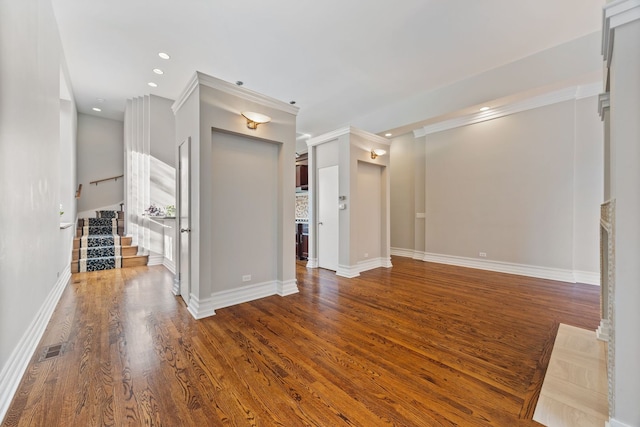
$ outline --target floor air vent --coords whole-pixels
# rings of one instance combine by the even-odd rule
[[[59,356],[63,354],[66,347],[66,343],[57,344],[45,347],[42,351],[39,360],[40,361],[48,360]]]

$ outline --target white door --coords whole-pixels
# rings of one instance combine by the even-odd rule
[[[336,271],[338,267],[339,226],[338,221],[339,188],[338,171],[338,166],[333,166],[322,168],[318,170],[318,248],[318,267],[325,268],[331,270]]]
[[[179,266],[178,270],[180,285],[180,294],[187,305],[189,305],[190,285],[190,224],[189,220],[190,210],[190,139],[188,139],[179,146],[179,170],[178,174],[179,182],[179,201],[178,205],[179,217],[178,222],[179,234]]]

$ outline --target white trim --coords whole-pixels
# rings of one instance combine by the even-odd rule
[[[198,86],[199,81],[198,80],[198,73],[196,72],[188,82],[186,86],[176,101],[172,104],[171,108],[174,114],[175,115],[191,95],[195,91]]]
[[[180,281],[177,275],[174,271],[174,276],[172,290],[171,290],[174,296],[180,296]]]
[[[249,285],[233,289],[215,292],[211,294],[212,306],[216,309],[227,307],[243,303],[270,296],[277,294],[277,281],[271,281]]]
[[[150,253],[148,257],[148,261],[147,264],[148,266],[163,265],[164,261],[164,256],[159,254],[154,253]]]
[[[185,89],[178,99],[174,103],[171,108],[175,114],[188,98],[195,89],[200,85],[215,89],[220,91],[264,106],[282,111],[290,114],[297,115],[300,108],[290,104],[251,90],[200,72],[196,71],[194,77],[190,80]]]
[[[606,110],[610,108],[610,92],[607,92],[599,94],[598,99],[598,109],[601,120],[604,120],[605,109]]]
[[[611,335],[611,331],[610,326],[608,319],[601,319],[601,321],[596,331],[596,338],[602,341],[608,342]]]
[[[306,268],[318,268],[318,259],[316,258],[311,258],[309,257],[307,261]]]
[[[370,270],[378,268],[392,268],[391,258],[379,257],[357,262],[356,266],[349,266],[339,265],[337,270],[335,274],[342,277],[351,278],[358,277],[361,273]]]
[[[563,102],[571,100],[576,100],[598,95],[602,91],[600,82],[578,86],[573,86],[552,92],[530,98],[517,102],[494,108],[484,112],[479,112],[431,124],[414,130],[414,138],[418,138],[430,134],[499,118],[509,115]]]
[[[176,273],[176,269],[174,261],[164,257],[163,260],[162,265],[164,265],[171,273],[175,275]]]
[[[633,427],[633,426],[626,424],[613,418],[611,418],[607,423],[609,427]]]
[[[414,258],[414,254],[416,251],[409,249],[391,247],[391,255],[394,256],[405,257],[410,258]],[[422,257],[419,258],[422,259]]]
[[[577,283],[589,284],[590,285],[600,286],[601,277],[598,272],[594,272],[580,271],[574,270],[573,273],[574,277],[574,281]]]
[[[438,263],[498,272],[553,280],[574,283],[574,276],[572,271],[560,269],[494,261],[481,260],[470,258],[429,253],[424,254],[423,261]]]
[[[0,421],[3,420],[31,359],[46,329],[48,323],[61,296],[66,286],[70,282],[71,274],[70,266],[68,263],[58,279],[29,326],[14,349],[0,373]]]
[[[294,294],[299,292],[297,285],[297,280],[293,279],[285,282],[280,281],[276,281],[276,293],[281,296],[286,296]]]
[[[620,26],[640,19],[640,0],[618,0],[607,4],[603,8],[602,43],[602,54],[609,67],[613,51],[613,30]]]
[[[389,139],[351,126],[347,126],[315,137],[309,138],[306,143],[308,147],[316,146],[336,139],[343,135],[352,134],[380,144],[390,146],[391,142]]]
[[[356,266],[349,266],[341,265],[339,264],[335,274],[338,276],[348,278],[354,278],[359,276],[360,275],[359,268]]]
[[[429,253],[408,249],[391,247],[391,254],[394,256],[406,257],[424,261],[458,266],[527,276],[562,281],[572,283],[577,283],[600,286],[600,276],[598,272],[575,271],[536,266],[495,261],[480,260],[472,258],[444,255]]]
[[[212,298],[207,298],[201,301],[200,301],[196,295],[192,293],[190,296],[188,307],[188,310],[192,315],[195,319],[200,319],[211,316],[215,315],[215,311]]]

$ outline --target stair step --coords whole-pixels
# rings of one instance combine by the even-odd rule
[[[96,210],[96,218],[100,218],[102,217],[106,218],[111,217],[110,213],[114,213],[116,218],[119,219],[124,219],[124,212],[122,211],[104,211]]]
[[[125,256],[121,257],[121,268],[141,266],[146,266],[148,262],[148,255],[138,255],[134,256]],[[71,273],[79,273],[79,261],[71,262]]]
[[[120,239],[120,245],[124,247],[125,246],[131,246],[132,241],[132,237],[130,236],[121,236]],[[75,237],[73,243],[73,249],[78,249],[80,246],[80,237]]]
[[[117,235],[124,236],[124,226],[119,225],[116,229],[115,227],[102,226],[80,227],[76,227],[76,237],[80,237],[84,235],[111,235],[116,230],[117,230]]]
[[[136,246],[121,246],[120,250],[121,256],[133,256],[137,255],[138,251],[138,247]],[[72,261],[76,261],[80,259],[80,252],[81,252],[80,248],[74,248],[72,251]],[[95,248],[87,248],[90,249],[97,249]]]

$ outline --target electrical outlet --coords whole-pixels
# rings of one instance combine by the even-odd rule
[[[486,258],[487,257],[487,253],[485,252],[479,252],[479,257],[481,257]]]
[[[251,281],[252,277],[251,275],[243,275],[242,277],[242,281],[245,282]]]

